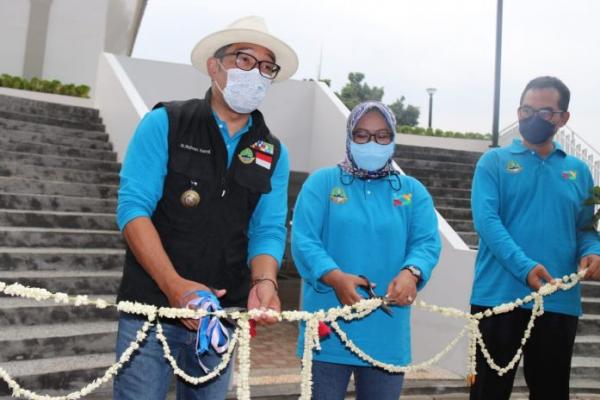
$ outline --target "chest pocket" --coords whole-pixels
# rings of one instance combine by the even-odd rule
[[[194,180],[211,180],[214,176],[215,170],[212,159],[210,155],[183,148],[179,148],[173,152],[169,161],[169,169],[181,176]]]
[[[234,174],[235,181],[241,186],[247,189],[252,193],[259,194],[265,194],[271,192],[271,176],[270,171],[254,164],[246,165],[239,163],[236,167]]]
[[[183,194],[187,189],[192,189],[199,193],[201,197],[201,205],[206,204],[209,199],[213,198],[217,187],[217,178],[215,169],[211,155],[183,148],[178,148],[171,154],[168,165],[169,169],[168,173],[170,177],[169,181],[171,189],[178,195]]]

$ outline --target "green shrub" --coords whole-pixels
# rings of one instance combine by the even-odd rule
[[[0,87],[6,87],[16,89],[26,90],[72,96],[76,97],[89,98],[90,87],[86,85],[64,84],[64,85],[58,80],[45,80],[34,77],[29,80],[20,77],[3,74],[0,77]]]
[[[467,132],[445,131],[438,129],[432,130],[434,129],[419,127],[415,127],[406,125],[397,126],[397,132],[403,134],[422,135],[427,136],[446,137],[464,139],[491,140],[491,134],[488,133],[484,134],[473,132]]]

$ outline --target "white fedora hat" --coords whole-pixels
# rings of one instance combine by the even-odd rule
[[[282,67],[274,81],[281,81],[290,78],[296,71],[298,67],[298,58],[294,50],[284,42],[274,36],[269,34],[264,19],[258,16],[249,16],[237,20],[230,24],[226,29],[212,33],[200,40],[195,46],[191,54],[191,59],[192,65],[203,73],[208,74],[206,63],[207,59],[213,56],[216,51],[224,46],[235,43],[250,43],[262,46],[268,49],[274,53],[276,59],[276,63]]]

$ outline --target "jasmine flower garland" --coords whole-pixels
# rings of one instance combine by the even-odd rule
[[[64,293],[53,293],[45,289],[27,287],[17,283],[9,284],[0,281],[0,293],[39,301],[51,300],[58,304],[72,304],[76,306],[92,305],[100,309],[113,307],[122,312],[145,316],[147,320],[130,345],[121,356],[118,361],[106,370],[103,376],[93,381],[80,390],[63,396],[41,395],[21,387],[4,369],[0,368],[0,378],[7,382],[15,397],[22,397],[33,400],[75,400],[86,396],[112,379],[127,362],[147,337],[148,330],[156,319],[157,340],[161,342],[165,356],[176,374],[191,384],[199,384],[214,378],[230,363],[236,343],[238,347],[239,369],[237,392],[238,399],[250,400],[250,320],[266,315],[279,320],[294,321],[304,321],[306,325],[301,377],[301,400],[310,400],[312,393],[312,381],[311,377],[313,350],[320,349],[319,323],[328,323],[348,348],[362,359],[374,366],[393,372],[405,372],[417,370],[435,364],[469,331],[469,345],[467,357],[468,382],[472,384],[476,378],[475,359],[478,344],[489,366],[501,375],[516,367],[522,354],[522,350],[530,336],[537,317],[544,313],[543,298],[559,290],[568,290],[575,286],[585,274],[584,270],[543,285],[538,291],[509,303],[502,304],[480,313],[470,314],[455,308],[435,306],[418,300],[414,305],[431,312],[436,312],[448,317],[466,319],[467,323],[456,337],[441,351],[429,360],[416,365],[400,366],[379,362],[360,350],[338,325],[337,320],[342,319],[348,321],[365,317],[382,305],[382,299],[376,298],[363,300],[351,306],[344,306],[316,312],[297,311],[251,310],[247,312],[221,310],[213,312],[180,308],[161,307],[131,302],[121,302],[114,304],[102,299],[91,299],[86,295],[70,296]],[[237,320],[238,329],[233,333],[230,345],[219,364],[207,375],[193,378],[180,369],[172,355],[158,318],[200,318],[208,315]],[[509,312],[533,301],[532,315],[521,340],[521,345],[510,362],[504,368],[496,364],[486,347],[479,328],[479,321],[484,318]]]

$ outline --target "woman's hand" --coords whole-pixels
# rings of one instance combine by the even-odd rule
[[[339,269],[335,269],[320,278],[326,284],[332,287],[335,291],[338,298],[343,305],[352,305],[364,299],[356,290],[357,286],[362,286],[366,287],[367,283],[364,279],[356,275],[344,273]]]
[[[403,269],[390,283],[387,290],[386,296],[390,303],[397,305],[410,305],[416,299],[418,278],[407,269]]]

